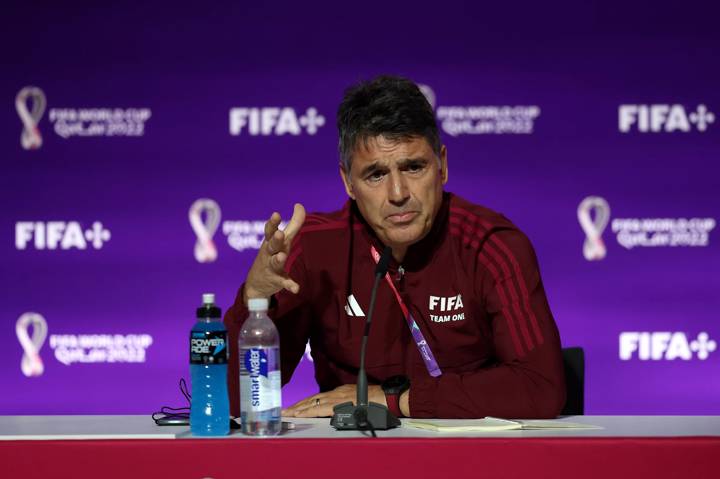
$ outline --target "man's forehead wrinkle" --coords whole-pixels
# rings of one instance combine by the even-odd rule
[[[351,168],[360,175],[366,175],[375,170],[384,170],[394,168],[405,168],[415,162],[429,162],[435,156],[429,144],[421,138],[402,138],[388,137],[384,135],[371,135],[358,137],[355,143],[355,147],[352,155],[354,159]]]
[[[374,138],[374,142],[377,147],[384,152],[391,153],[401,148],[406,147],[406,149],[414,144],[407,138],[397,138],[381,135]]]
[[[424,155],[420,152],[417,152],[418,148],[409,141],[401,139],[388,138],[383,136],[379,136],[377,137],[368,137],[364,139],[362,147],[363,147],[365,153],[374,153],[377,151],[381,153],[391,154],[403,148],[408,149],[407,155],[400,159],[402,161],[409,159],[418,158]],[[373,157],[372,161],[385,160],[385,157]]]
[[[362,146],[366,152],[370,152],[371,149],[376,149],[388,152],[391,152],[401,147],[406,141],[399,139],[389,138],[383,135],[379,135],[377,136],[365,136],[362,142]]]

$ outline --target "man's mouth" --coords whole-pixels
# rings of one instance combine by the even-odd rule
[[[418,213],[419,212],[412,211],[408,212],[397,213],[387,216],[388,221],[394,224],[404,224],[409,223],[414,220]]]

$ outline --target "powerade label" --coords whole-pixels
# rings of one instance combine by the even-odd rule
[[[250,348],[242,350],[240,360],[240,380],[241,410],[246,412],[250,411],[255,412],[270,410],[281,407],[281,374],[279,368],[279,361],[277,349],[273,348]]]
[[[190,364],[197,365],[220,364],[227,364],[228,355],[227,344],[227,331],[191,331],[190,336]]]

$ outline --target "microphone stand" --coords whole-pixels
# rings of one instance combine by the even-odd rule
[[[374,284],[372,289],[369,310],[361,346],[359,372],[358,372],[356,405],[351,402],[339,403],[333,408],[334,414],[329,424],[338,430],[370,430],[374,438],[376,430],[385,430],[400,426],[400,420],[391,413],[386,406],[372,402],[368,402],[368,386],[365,365],[366,349],[375,303],[377,290],[381,279],[387,273],[391,252],[391,247],[386,247],[376,267]]]

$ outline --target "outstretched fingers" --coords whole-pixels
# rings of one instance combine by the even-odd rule
[[[283,281],[283,288],[288,291],[294,294],[296,294],[299,292],[300,288],[299,284],[291,279],[287,278]]]
[[[265,235],[265,240],[268,241],[273,235],[277,231],[281,221],[281,215],[277,212],[273,212],[271,216],[265,225],[264,231]]]
[[[273,255],[286,249],[285,244],[285,236],[284,231],[276,230],[272,236],[266,241],[268,253],[271,255]]]
[[[300,285],[291,279],[285,269],[289,254],[292,241],[297,234],[305,220],[305,211],[302,205],[295,204],[293,215],[285,230],[280,230],[281,218],[280,213],[274,212],[265,224],[263,244],[250,270],[246,284],[246,291],[261,297],[268,297],[284,289],[296,295],[300,289]]]
[[[300,229],[303,224],[305,220],[306,213],[304,208],[302,204],[296,203],[294,206],[294,211],[292,217],[284,230],[285,236],[289,242],[291,242]]]

